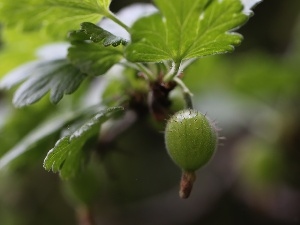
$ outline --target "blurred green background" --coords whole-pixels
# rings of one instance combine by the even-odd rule
[[[92,161],[87,171],[81,177],[74,181],[77,185],[61,182],[56,174],[46,172],[42,167],[43,157],[54,144],[47,142],[32,146],[34,151],[25,154],[5,171],[0,172],[0,225],[68,225],[76,224],[76,218],[87,216],[84,206],[90,203],[98,224],[105,225],[141,224],[146,225],[216,225],[263,225],[267,224],[278,225],[300,224],[300,101],[300,1],[290,0],[265,0],[254,9],[255,14],[244,27],[237,31],[244,35],[244,40],[233,54],[207,57],[199,60],[186,70],[184,80],[194,94],[193,100],[195,108],[207,114],[222,130],[219,135],[224,137],[214,158],[206,167],[197,173],[197,181],[190,199],[182,200],[178,198],[177,188],[180,172],[168,158],[164,148],[162,133],[157,133],[149,121],[140,121],[108,148],[120,149],[131,154],[112,153],[100,166],[97,160]],[[0,91],[0,157],[49,114],[55,110],[46,99],[33,106],[23,109],[14,109],[11,105],[12,92]],[[49,36],[30,34],[20,38],[15,31],[5,31],[0,28],[0,77],[19,64],[34,58],[34,50],[39,46],[50,41]],[[121,0],[113,0],[111,9],[116,12],[123,7],[137,1]],[[72,97],[68,97],[65,102],[72,101]],[[53,135],[52,140],[56,141],[57,135]]]

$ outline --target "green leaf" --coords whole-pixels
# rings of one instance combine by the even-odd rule
[[[105,73],[115,64],[119,62],[122,57],[122,53],[120,49],[111,46],[107,47],[98,44],[92,43],[79,42],[75,44],[68,49],[68,57],[73,64],[75,66],[80,69],[80,71],[89,75],[98,76],[96,75],[101,75]]]
[[[74,124],[75,124],[85,118],[89,118],[99,111],[100,106],[96,105],[89,107],[80,108],[76,110],[70,110],[70,107],[61,106],[64,107],[56,113],[58,114],[50,114],[54,108],[49,105],[47,101],[41,101],[37,104],[27,108],[19,109],[15,109],[11,114],[10,118],[5,118],[5,126],[0,129],[0,141],[1,145],[0,152],[0,170],[16,160],[29,151],[43,151],[43,149],[38,149],[40,144],[43,144],[43,141],[52,141],[51,137],[55,135],[58,136],[60,132],[66,135],[65,128],[68,123],[75,121]],[[68,126],[68,128],[72,128],[72,126]]]
[[[233,51],[235,46],[241,44],[242,36],[232,31],[244,24],[249,17],[242,12],[243,6],[239,0],[154,0],[160,11],[148,17],[142,18],[135,23],[132,28],[132,43],[126,48],[126,56],[130,61],[143,62],[157,62],[165,60],[172,60],[177,63],[190,58],[197,58],[209,55],[225,53]]]
[[[16,145],[0,158],[0,169],[2,169],[8,165],[10,163],[21,155],[28,151],[30,147],[36,144],[47,137],[57,132],[69,121],[73,119],[78,115],[72,112],[68,112],[70,113],[59,113],[59,115],[53,116],[48,118],[22,138]]]
[[[36,61],[32,61],[27,63],[26,63],[14,69],[5,75],[3,79],[0,82],[0,89],[10,89],[14,86],[19,84],[30,77],[32,75],[32,71],[33,71],[37,68],[38,68],[41,63],[42,62]]]
[[[117,112],[118,112],[124,109],[120,107],[115,107],[102,111],[98,113],[91,119],[72,134],[73,135],[63,137],[55,144],[54,148],[49,151],[44,161],[44,168],[49,171],[50,169],[54,172],[59,172],[61,177],[64,179],[72,178],[81,170],[87,160],[88,154],[82,150],[87,141],[98,134],[101,126],[105,121],[111,118]]]
[[[34,30],[44,28],[42,27],[48,28],[48,32],[52,33],[63,38],[68,30],[75,29],[81,23],[85,21],[98,22],[103,15],[109,14],[109,6],[112,0],[19,0],[18,2],[7,0],[2,0],[0,7],[0,21],[4,22],[4,24],[8,26],[21,27],[26,30]]]
[[[29,105],[34,103],[41,99],[45,95],[50,91],[50,101],[54,104],[58,103],[62,98],[64,94],[70,94],[74,92],[79,86],[86,77],[87,75],[82,73],[82,72],[65,59],[56,60],[38,61],[35,63],[26,64],[25,66],[20,69],[13,72],[3,79],[3,80],[0,84],[0,88],[9,88],[15,85],[24,80],[26,80],[17,90],[14,95],[13,102],[16,107],[21,107]],[[23,73],[21,78],[17,76],[22,70],[24,68]]]
[[[90,40],[96,43],[102,42],[105,47],[109,46],[111,45],[115,47],[121,44],[125,46],[128,42],[128,41],[120,37],[116,36],[111,33],[92,23],[88,22],[85,22],[81,24],[81,29],[76,31],[73,31],[69,33],[69,39],[72,41],[77,41]]]

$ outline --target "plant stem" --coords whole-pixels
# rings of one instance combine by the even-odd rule
[[[165,75],[164,79],[164,83],[165,81],[166,83],[172,80],[178,76],[180,72],[181,61],[177,62],[173,62],[172,68],[169,73]]]
[[[91,210],[86,206],[82,206],[78,207],[76,211],[77,217],[78,225],[94,225],[96,224],[93,218]]]
[[[139,71],[144,73],[146,75],[149,80],[154,81],[155,79],[155,77],[151,70],[150,70],[142,64],[140,63],[133,63],[126,61],[124,62],[119,62],[118,64],[125,66],[129,68],[132,68]]]
[[[183,171],[180,183],[179,197],[184,199],[188,198],[191,192],[193,185],[194,181],[196,180],[196,176],[194,171]]]
[[[192,98],[193,95],[184,83],[179,77],[175,77],[174,80],[182,89],[183,91],[184,97],[187,107],[188,108],[193,109]]]
[[[197,60],[196,58],[192,58],[194,59],[189,59],[185,61],[182,63],[181,64],[181,68],[180,68],[182,71],[187,67],[193,63],[193,62]]]
[[[120,20],[111,12],[109,11],[105,16],[113,21],[119,25],[123,28],[129,33],[130,33],[130,28]]]
[[[189,93],[185,93],[184,91],[184,99],[187,105],[187,108],[192,109],[193,109],[193,105],[191,95]]]
[[[144,73],[148,78],[149,80],[154,81],[155,79],[155,77],[153,73],[146,67],[142,64],[140,63],[138,63],[136,64],[140,71]]]

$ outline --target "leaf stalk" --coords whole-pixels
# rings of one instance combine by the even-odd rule
[[[180,68],[181,66],[181,59],[180,61],[174,62],[173,61],[172,67],[168,74],[165,75],[163,80],[165,81],[163,82],[169,82],[179,75],[181,72]]]
[[[105,16],[113,21],[119,25],[123,28],[129,33],[130,33],[130,28],[120,20],[111,12],[109,11]]]

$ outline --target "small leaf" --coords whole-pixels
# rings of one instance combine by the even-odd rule
[[[116,36],[111,33],[92,23],[88,22],[85,22],[81,24],[81,29],[77,31],[73,31],[69,33],[69,38],[71,41],[75,41],[90,40],[96,43],[102,42],[105,47],[106,45],[106,47],[111,45],[115,47],[116,46],[121,45],[119,44],[125,45],[129,42],[128,41],[120,37]]]
[[[197,58],[209,55],[225,53],[233,51],[235,46],[241,44],[242,36],[232,32],[246,22],[249,17],[243,13],[243,5],[239,0],[155,0],[156,4],[161,11],[148,17],[142,18],[135,23],[132,28],[132,43],[126,48],[126,56],[130,61],[143,62],[157,62],[165,60],[172,60],[177,63],[190,58]]]
[[[119,48],[109,47],[105,47],[101,45],[93,43],[77,42],[79,43],[74,43],[74,45],[69,48],[68,53],[68,57],[73,64],[75,66],[80,69],[80,71],[89,75],[98,76],[96,75],[101,75],[105,73],[115,64],[119,62],[122,57],[122,53]]]
[[[6,0],[2,0],[0,7],[0,20],[6,25],[10,27],[15,26],[21,27],[25,30],[37,30],[43,28],[48,28],[47,33],[52,33],[63,38],[68,30],[75,29],[78,24],[85,21],[98,22],[102,16],[109,14],[109,6],[112,0],[19,0],[17,5],[15,1]]]
[[[63,137],[55,144],[54,148],[49,151],[44,161],[44,168],[47,170],[51,170],[54,172],[59,172],[61,177],[64,179],[73,178],[82,168],[87,159],[88,155],[82,149],[87,141],[98,134],[100,129],[101,124],[112,117],[115,113],[120,111],[124,108],[118,107],[113,107],[98,113],[91,119],[72,134],[73,135]]]
[[[39,100],[50,91],[50,98],[51,102],[55,104],[59,102],[62,98],[64,94],[70,94],[74,92],[79,86],[86,77],[87,75],[82,73],[82,72],[65,59],[58,60],[53,60],[39,61],[28,64],[21,68],[16,70],[11,73],[1,82],[0,87],[9,88],[25,80],[26,80],[17,90],[14,95],[13,102],[16,107],[21,107],[35,103]],[[22,76],[18,77],[20,73],[25,67]]]

